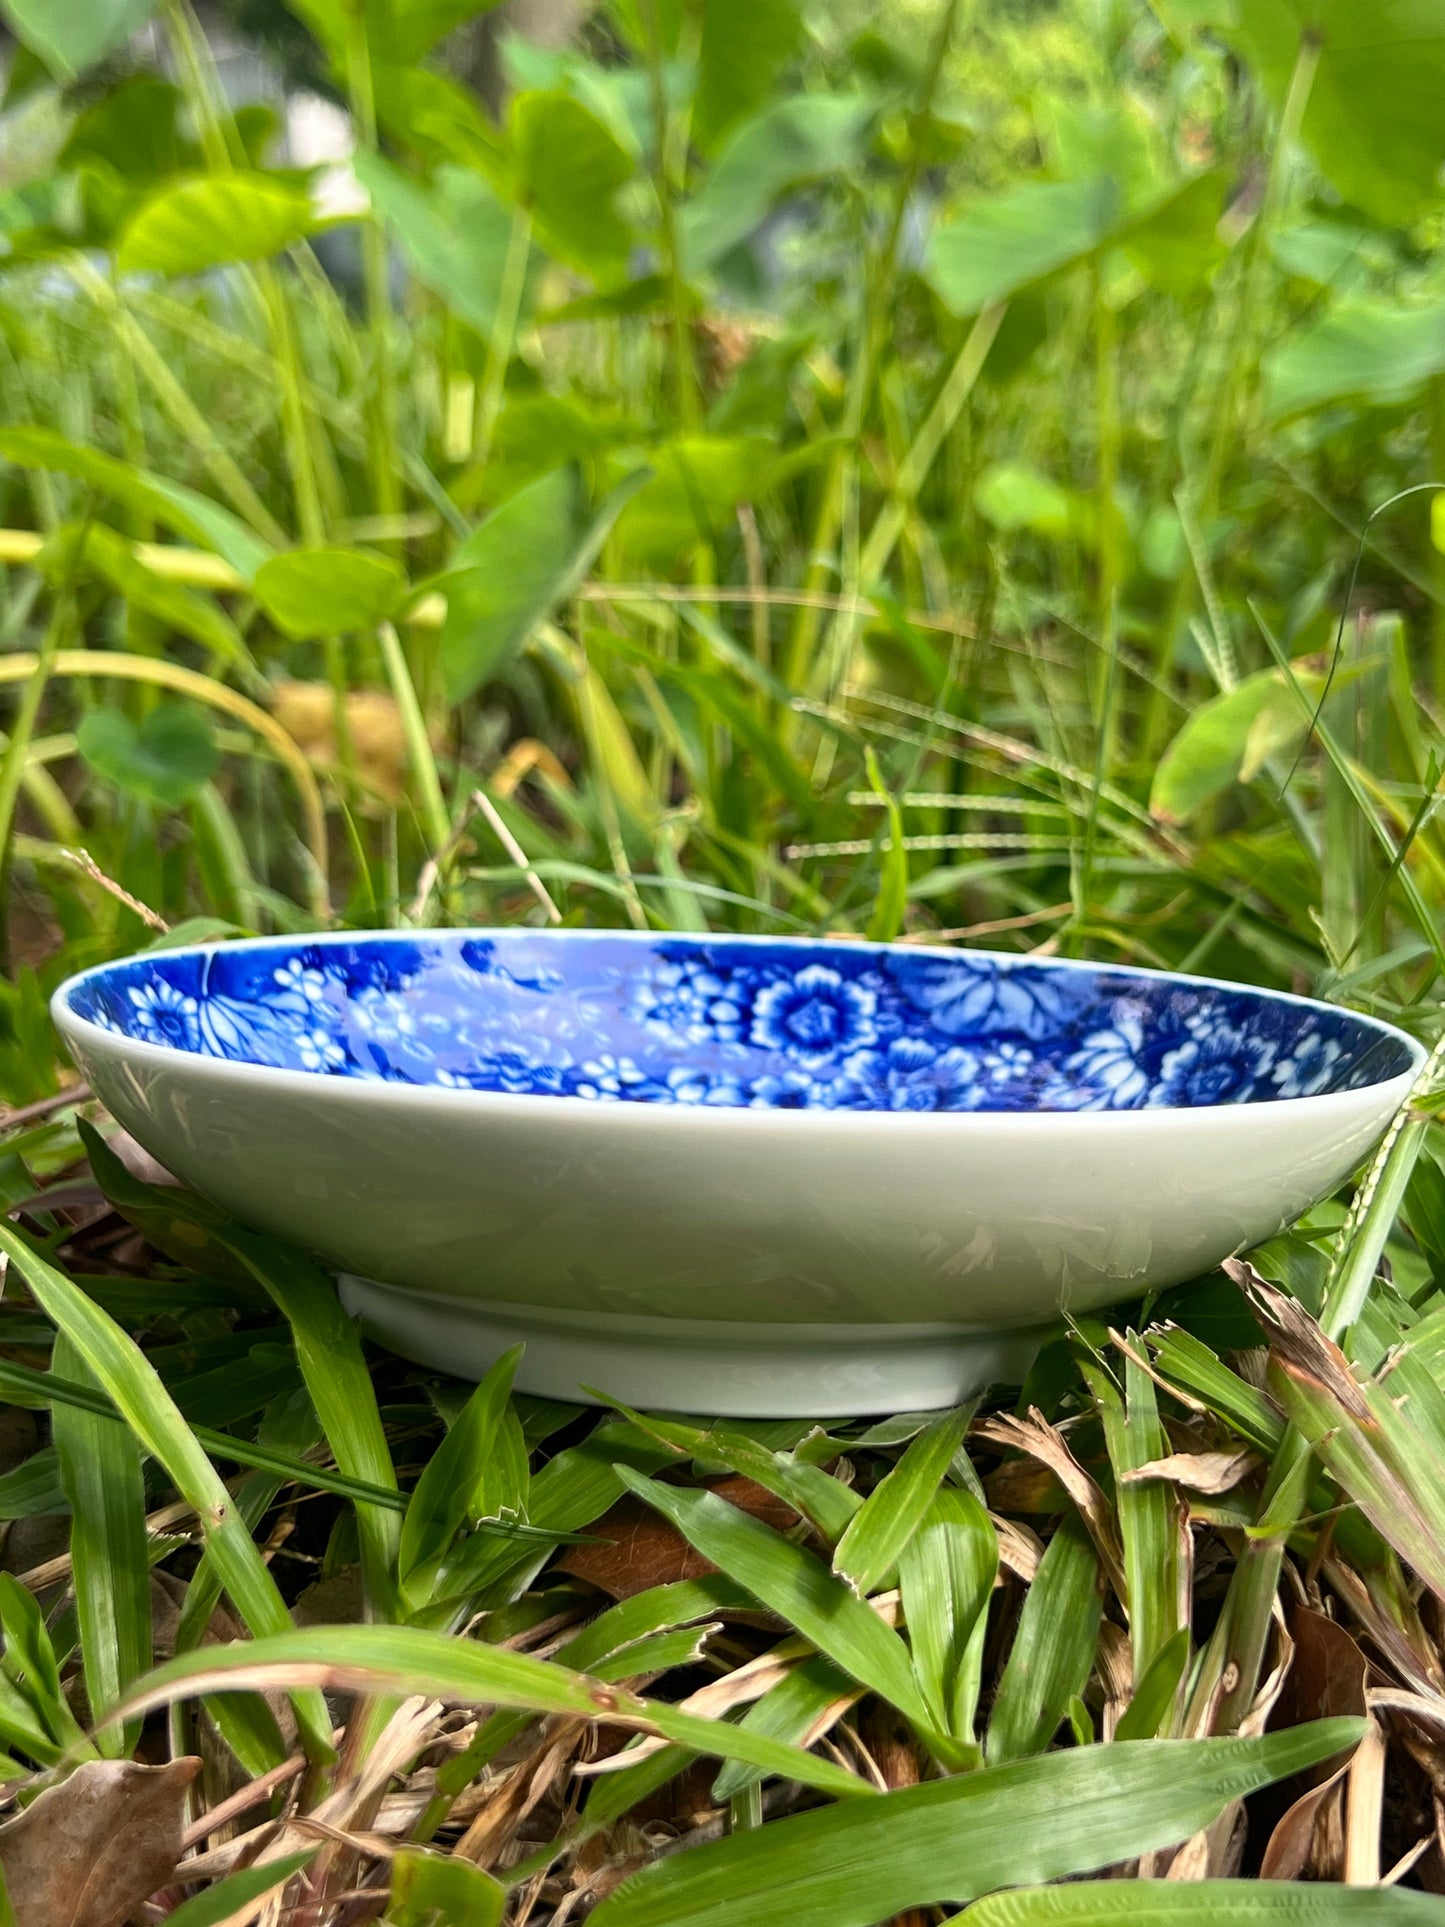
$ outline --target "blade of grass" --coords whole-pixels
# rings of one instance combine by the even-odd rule
[[[1078,1513],[1069,1513],[1051,1538],[1024,1602],[1015,1639],[999,1685],[986,1739],[986,1757],[991,1768],[1047,1748],[1065,1717],[1070,1699],[1083,1692],[1093,1663],[1102,1608],[1098,1559],[1088,1530]]]
[[[1136,1885],[1106,1880],[992,1895],[968,1908],[962,1917],[968,1927],[1081,1927],[1113,1927],[1133,1922],[1159,1927],[1188,1922],[1188,1927],[1269,1927],[1272,1922],[1295,1927],[1426,1927],[1445,1916],[1437,1897],[1394,1887],[1344,1887],[1330,1884],[1239,1880],[1166,1883],[1154,1880]]]
[[[129,1335],[58,1270],[43,1259],[9,1225],[0,1222],[0,1248],[20,1272],[40,1306],[73,1345],[143,1447],[162,1464],[178,1491],[196,1509],[207,1545],[240,1616],[256,1636],[279,1633],[292,1624],[278,1588],[249,1533],[234,1512],[230,1494],[150,1363]],[[314,1759],[331,1757],[331,1723],[320,1693],[306,1691],[294,1702],[306,1747]]]
[[[1055,1880],[1174,1844],[1213,1822],[1228,1803],[1323,1758],[1359,1737],[1361,1721],[1324,1721],[1248,1740],[1154,1741],[1078,1749],[880,1795],[877,1799],[795,1816],[654,1863],[627,1881],[592,1915],[597,1927],[869,1927],[909,1908],[967,1901],[1007,1882]]]

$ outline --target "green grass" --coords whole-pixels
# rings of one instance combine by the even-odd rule
[[[42,0],[7,0],[22,40],[0,106],[0,844],[0,1183],[4,1204],[0,1765],[15,1810],[48,1785],[63,1832],[88,1775],[130,1798],[139,1759],[204,1762],[169,1818],[196,1863],[130,1899],[135,1919],[355,1922],[846,1923],[1098,1919],[1427,1920],[1445,1911],[1436,1821],[1445,1684],[1445,1140],[1435,1059],[1370,1170],[1240,1269],[1060,1333],[1023,1387],[966,1412],[823,1427],[592,1412],[511,1393],[507,1364],[475,1393],[363,1349],[309,1262],[127,1173],[57,1052],[44,995],[70,969],[185,936],[490,921],[849,934],[1120,959],[1311,991],[1440,1038],[1445,854],[1435,810],[1445,753],[1445,334],[1438,113],[1445,15],[1342,3],[1318,40],[1290,0],[840,9],[616,0],[559,53],[503,36],[500,120],[449,76],[445,33],[475,7],[306,0],[313,66],[350,105],[373,216],[326,231],[260,109],[229,110],[185,0],[154,9],[165,72],[134,70],[122,43],[139,10],[103,0],[56,25]],[[1344,1777],[1301,1808],[1323,1759]],[[621,1536],[639,1591],[617,1599]]]

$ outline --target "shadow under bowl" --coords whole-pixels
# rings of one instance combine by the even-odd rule
[[[343,1273],[343,1298],[381,1341],[405,1356],[467,1377],[522,1340],[521,1388],[570,1399],[592,1385],[631,1404],[748,1416],[839,1416],[950,1405],[993,1379],[1018,1380],[1051,1322],[1192,1277],[1273,1234],[1339,1185],[1379,1138],[1424,1057],[1418,1043],[1374,1019],[1306,999],[1179,975],[977,952],[855,942],[512,929],[322,935],[153,952],[82,973],[56,991],[54,1017],[81,1069],[111,1112],[165,1167],[248,1223],[308,1247]]]

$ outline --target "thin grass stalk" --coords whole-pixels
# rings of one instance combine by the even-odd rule
[[[367,414],[369,468],[377,511],[384,516],[399,514],[402,503],[396,460],[396,397],[392,364],[392,319],[387,246],[383,229],[373,217],[361,223],[362,264],[371,369]],[[377,119],[366,10],[360,6],[344,7],[346,82],[353,126],[360,150],[375,153],[378,149]]]
[[[489,336],[482,378],[477,390],[472,439],[471,460],[483,465],[489,458],[494,431],[500,414],[524,291],[531,246],[532,219],[529,207],[520,197],[513,207],[505,259]]]

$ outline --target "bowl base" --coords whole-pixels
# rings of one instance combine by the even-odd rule
[[[345,1274],[340,1281],[342,1302],[373,1338],[398,1355],[460,1377],[477,1378],[512,1345],[526,1346],[514,1382],[522,1392],[593,1405],[609,1397],[640,1408],[750,1418],[879,1416],[952,1407],[993,1383],[1020,1384],[1049,1328],[988,1332],[943,1325],[760,1325],[559,1311],[506,1303],[482,1303],[416,1292]]]

